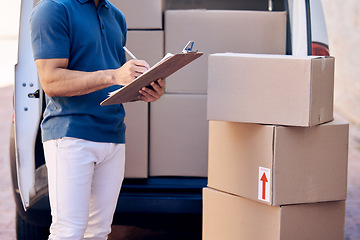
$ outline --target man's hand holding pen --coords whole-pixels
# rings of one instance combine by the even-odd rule
[[[122,73],[124,77],[123,81],[125,85],[131,82],[150,68],[149,64],[146,61],[142,60],[138,60],[125,46],[124,49],[133,59],[128,61],[127,63],[126,63],[120,68],[117,70],[122,70]],[[149,84],[151,87],[144,87],[138,92],[141,94],[139,98],[144,101],[147,102],[153,102],[159,99],[164,93],[165,88],[165,84],[163,79],[159,79]]]

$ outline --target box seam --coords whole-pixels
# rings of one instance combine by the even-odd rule
[[[310,87],[309,91],[310,91],[309,101],[308,105],[309,103],[308,120],[308,126],[311,126],[312,124],[311,118],[312,114],[312,103],[313,89],[312,84],[313,86],[313,59],[311,59],[310,62],[310,69],[309,76],[310,74],[309,78],[310,80],[309,89]]]
[[[270,205],[273,206],[275,201],[274,196],[274,190],[275,192],[274,185],[275,187],[274,181],[275,177],[274,173],[275,163],[275,148],[276,142],[275,144],[276,138],[276,126],[273,126],[272,143],[272,154],[271,171],[271,178],[270,182],[271,192],[271,200]]]

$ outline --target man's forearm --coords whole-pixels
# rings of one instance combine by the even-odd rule
[[[92,72],[84,72],[65,69],[61,68],[57,68],[44,76],[40,77],[41,84],[46,94],[50,97],[66,97],[77,96],[87,94],[110,86],[115,84],[113,72],[115,70],[108,70]]]
[[[121,67],[117,69],[103,70],[91,72],[76,71],[67,69],[68,65],[68,59],[38,59],[36,63],[42,88],[49,97],[68,97],[82,95],[90,93],[113,85],[126,85],[143,73],[149,68],[148,64],[142,60],[130,60]]]

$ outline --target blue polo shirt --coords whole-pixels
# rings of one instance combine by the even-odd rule
[[[107,0],[101,0],[97,9],[93,0],[41,0],[34,9],[30,21],[31,41],[35,60],[40,59],[65,58],[69,59],[68,69],[80,71],[91,72],[99,70],[114,69],[118,68],[127,62],[123,48],[125,44],[127,27],[124,15]],[[46,107],[41,125],[43,142],[64,137],[73,137],[98,142],[125,143],[125,126],[124,121],[125,113],[122,105],[100,106],[100,102],[107,98],[109,92],[116,90],[120,86],[112,86],[86,95],[70,97],[46,97]]]

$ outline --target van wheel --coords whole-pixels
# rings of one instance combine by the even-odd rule
[[[20,216],[18,212],[16,214],[16,230],[17,240],[44,240],[48,239],[49,233],[49,228],[47,227],[40,226],[29,223]]]

